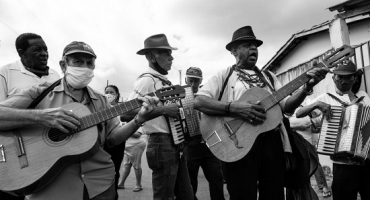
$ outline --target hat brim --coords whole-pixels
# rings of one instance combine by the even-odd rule
[[[257,47],[261,46],[263,43],[263,41],[256,39],[252,39],[247,38],[243,39],[240,39],[232,41],[226,45],[226,49],[229,51],[231,51],[232,46],[236,43],[243,41],[255,41],[257,43]]]
[[[70,55],[76,53],[84,53],[89,54],[96,58],[97,56],[94,54],[88,51],[80,50],[70,50],[72,51],[68,51],[65,55],[65,56]]]
[[[193,78],[203,79],[202,78],[201,76],[190,75],[186,75],[186,77]]]
[[[158,46],[160,47],[146,48],[142,49],[137,52],[138,55],[145,55],[148,51],[161,49],[172,50],[177,50],[178,48],[166,46]]]
[[[334,74],[339,75],[353,75],[351,74],[356,75],[363,75],[363,71],[360,69],[359,68],[356,72],[352,72],[340,71],[333,71]]]

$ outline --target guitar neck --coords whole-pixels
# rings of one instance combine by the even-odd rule
[[[108,120],[123,114],[128,111],[141,107],[142,103],[137,99],[135,99],[128,101],[124,102],[106,109],[80,118],[80,122],[81,126],[76,130],[70,132],[73,133],[77,133],[81,131],[94,126]],[[156,96],[161,102],[168,100],[179,98],[185,98],[185,89],[177,85],[173,85],[175,86],[171,86],[159,89],[154,92],[146,94],[146,96]],[[141,96],[145,96],[139,93],[137,93]]]
[[[291,94],[307,82],[311,79],[306,73],[303,73],[295,79],[282,87],[278,90],[261,101],[261,105],[267,110],[269,109],[278,103],[286,97]],[[321,62],[317,64],[317,67],[327,67],[322,63]]]
[[[137,100],[139,99],[135,99],[128,101],[109,108],[89,115],[80,118],[80,120],[81,126],[76,130],[72,133],[76,133],[86,129],[94,126],[108,120],[123,114],[128,111],[141,107],[142,104]]]

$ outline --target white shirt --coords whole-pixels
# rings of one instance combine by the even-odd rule
[[[54,70],[49,67],[49,75],[40,77],[25,69],[25,68],[20,59],[17,62],[11,63],[0,68],[0,101],[4,100],[8,97],[17,93],[22,90],[34,85],[37,85],[44,82],[48,82],[52,83],[60,78],[59,74]]]
[[[195,95],[203,95],[211,98],[217,100],[219,99],[219,96],[226,78],[229,73],[231,67],[226,68],[220,71],[209,79]],[[244,84],[238,79],[237,72],[234,71],[231,75],[228,81],[221,99],[221,101],[230,102],[238,100],[249,88],[248,84]],[[283,143],[284,151],[287,152],[292,152],[287,133],[284,125],[281,121],[281,135]],[[270,73],[274,80],[274,88],[277,90],[282,87],[280,83],[274,75]],[[285,105],[286,98],[279,103],[283,109]],[[244,70],[251,75],[255,73],[253,70]],[[267,85],[263,88],[271,92]],[[264,77],[268,80],[268,77]]]
[[[147,74],[137,79],[134,85],[134,92],[129,96],[128,100],[134,99],[140,96],[145,95],[149,93],[154,92],[159,89],[164,87],[168,87],[170,85],[163,84],[161,80],[148,74]],[[139,129],[141,133],[145,134],[158,133],[170,133],[170,131],[166,120],[164,116],[160,116],[158,117],[146,122],[144,126]],[[148,67],[147,71],[143,73],[148,73],[153,74],[162,78],[166,80],[168,80],[166,76],[159,73],[153,69],[149,67]]]
[[[322,94],[314,99],[311,103],[313,103],[317,101],[320,101],[329,104],[333,106],[342,106],[342,104],[328,95],[327,93],[323,94]],[[363,96],[364,96],[363,100],[357,103],[361,103],[365,105],[370,106],[370,99],[366,92],[360,91],[355,95],[359,98]],[[335,96],[344,102],[350,104],[351,102],[349,97],[347,93],[342,96],[336,93],[330,93]],[[323,120],[321,120],[323,116],[320,110],[317,109],[313,111],[318,114],[321,122]],[[334,161],[333,159],[333,163],[340,164],[351,164],[346,162]],[[357,99],[354,99],[354,101],[355,103]]]

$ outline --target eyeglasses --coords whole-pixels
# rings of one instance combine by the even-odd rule
[[[335,74],[334,79],[338,81],[342,81],[346,80],[349,81],[353,81],[355,80],[355,76],[353,75],[336,75]]]

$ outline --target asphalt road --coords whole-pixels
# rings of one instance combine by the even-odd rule
[[[142,159],[142,171],[143,169],[142,182],[143,190],[139,192],[134,192],[132,191],[135,186],[135,175],[133,169],[132,169],[130,174],[125,184],[125,189],[119,189],[118,194],[119,192],[119,200],[151,200],[152,198],[151,172],[151,171],[148,167],[146,155],[144,151]],[[208,183],[204,176],[203,172],[201,169],[198,176],[198,191],[196,195],[199,200],[210,200],[208,185]],[[320,200],[332,200],[332,197],[326,198],[322,198],[322,192],[318,188],[315,180],[312,176],[311,180],[311,184],[314,189],[318,195]],[[224,186],[225,199],[229,199],[229,195],[226,188],[226,184]],[[331,186],[331,182],[332,178],[327,176],[327,181],[329,186]],[[362,200],[359,197],[358,200]]]

